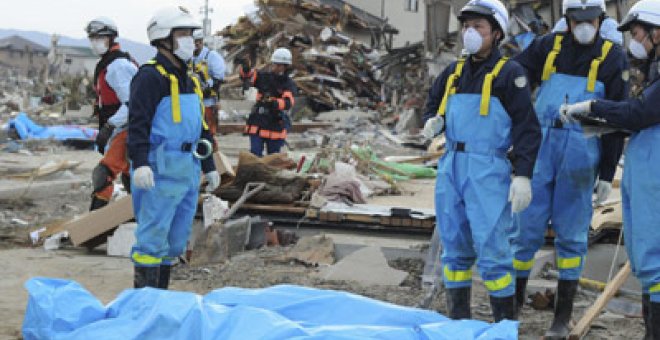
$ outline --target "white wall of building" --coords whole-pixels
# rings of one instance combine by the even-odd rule
[[[388,23],[399,30],[399,34],[394,36],[393,41],[393,48],[405,46],[407,42],[412,43],[420,42],[424,40],[425,21],[425,11],[424,0],[345,0],[345,1],[378,17],[384,14],[384,18],[388,18]],[[405,9],[407,4],[414,4],[417,3],[417,11],[410,11]]]

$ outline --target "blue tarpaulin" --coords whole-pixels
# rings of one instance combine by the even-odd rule
[[[9,120],[9,127],[15,129],[21,139],[44,139],[67,140],[89,140],[94,141],[99,130],[96,129],[72,125],[50,126],[46,127],[39,125],[32,121],[26,114],[21,112],[13,119]]]
[[[224,288],[213,291],[204,296],[186,292],[161,290],[150,288],[125,290],[106,307],[75,281],[44,278],[33,278],[26,282],[29,298],[23,326],[23,335],[25,339],[223,339],[473,339],[517,339],[517,322],[507,320],[494,324],[473,320],[454,321],[432,311],[400,306],[344,292],[289,285],[280,285],[262,289]]]

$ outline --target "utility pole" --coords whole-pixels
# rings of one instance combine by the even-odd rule
[[[200,14],[204,15],[203,16],[203,32],[205,37],[207,37],[211,35],[211,21],[209,18],[209,13],[213,13],[213,9],[209,7],[209,0],[204,0],[204,5],[200,10]]]

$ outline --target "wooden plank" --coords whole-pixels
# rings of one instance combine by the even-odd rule
[[[266,212],[277,213],[288,213],[292,214],[305,215],[307,209],[304,207],[298,207],[290,205],[274,205],[254,204],[244,203],[238,210],[245,210]]]
[[[301,133],[311,129],[326,129],[331,128],[335,125],[333,123],[319,122],[314,122],[312,123],[293,123],[291,128],[290,133]],[[245,123],[229,123],[221,122],[218,127],[218,133],[221,134],[239,133],[243,133],[245,125]]]
[[[384,161],[390,162],[401,163],[421,163],[432,160],[440,158],[444,153],[444,149],[443,151],[435,152],[421,156],[389,156],[384,158]]]
[[[64,160],[57,162],[50,162],[43,165],[31,171],[16,174],[12,174],[7,177],[21,179],[37,178],[46,176],[62,170],[66,170],[73,169],[79,166],[83,162],[75,161]]]
[[[121,198],[100,209],[92,211],[66,224],[62,229],[68,231],[71,240],[75,246],[79,246],[85,244],[86,242],[110,232],[122,223],[134,218],[131,195]],[[92,247],[106,242],[103,240],[98,240],[98,244],[91,245]]]
[[[623,267],[619,271],[612,281],[607,284],[604,291],[587,311],[570,333],[569,339],[574,340],[580,339],[586,335],[590,328],[592,322],[597,318],[600,313],[606,306],[609,301],[616,293],[626,281],[631,272],[630,262],[628,260]]]
[[[233,177],[237,176],[236,175],[230,161],[229,160],[226,155],[225,155],[220,151],[218,151],[213,154],[214,161],[216,168],[216,169],[220,175],[227,174]]]

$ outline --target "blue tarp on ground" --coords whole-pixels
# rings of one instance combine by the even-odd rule
[[[287,285],[280,285],[262,289],[222,288],[201,296],[189,292],[169,291],[149,288],[124,291],[106,307],[75,281],[44,278],[33,278],[26,282],[29,298],[23,326],[24,339],[218,339],[414,339],[517,339],[518,322],[505,321],[495,324],[472,320],[453,321],[435,312],[395,305],[344,292]]]
[[[65,125],[44,127],[33,122],[26,114],[21,112],[13,119],[9,120],[9,127],[15,129],[21,139],[45,139],[66,140],[89,140],[94,141],[98,132],[97,129],[90,128],[72,125],[64,126]]]

